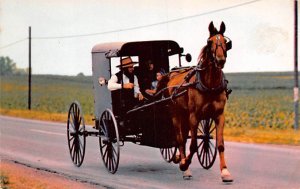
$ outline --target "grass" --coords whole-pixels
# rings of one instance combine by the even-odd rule
[[[225,140],[245,142],[280,144],[300,145],[300,133],[294,131],[293,127],[294,123],[293,106],[293,73],[289,72],[283,72],[281,73],[244,73],[226,74],[229,81],[229,86],[233,91],[226,106],[226,115]],[[92,81],[92,77],[53,76],[49,75],[34,75],[32,78],[32,111],[27,110],[27,76],[1,76],[0,89],[0,114],[33,119],[46,120],[61,122],[66,122],[68,109],[72,101],[76,100],[80,102],[83,110],[86,123],[92,125],[95,123],[91,120],[94,116],[94,102]]]
[[[7,175],[1,171],[0,178],[0,188],[3,189],[9,189],[9,179]]]
[[[10,116],[23,118],[40,120],[49,121],[66,123],[67,121],[67,116],[68,118],[67,112],[65,113],[52,113],[40,111],[31,110],[17,109],[0,109],[0,114]],[[91,120],[94,118],[90,115],[84,115],[85,120],[85,124],[93,125],[94,123],[95,122]]]
[[[282,130],[282,129],[259,128],[246,128],[236,127],[232,127],[230,128],[225,128],[224,133],[224,137],[226,141],[232,141],[248,143],[260,143],[265,144],[296,145],[300,145],[300,131],[295,131],[291,129]]]

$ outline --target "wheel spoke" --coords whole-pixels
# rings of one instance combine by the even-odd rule
[[[207,167],[209,165],[211,161],[211,157],[209,152],[209,148],[207,152],[208,162]]]
[[[108,165],[109,155],[108,148],[107,150],[106,153],[107,151],[105,158],[106,156],[106,162],[105,160],[107,167]]]
[[[214,156],[214,154],[212,150],[212,147],[210,146],[209,149],[209,151],[212,157]],[[210,143],[211,146],[212,144],[210,141]]]
[[[80,126],[81,125],[82,117],[79,117],[78,125]]]
[[[173,158],[176,154],[176,152],[177,148],[175,147],[171,147],[173,148],[160,148],[160,152],[164,160],[169,163],[173,160]]]
[[[73,122],[70,122],[72,127],[72,131],[75,131],[75,126]]]
[[[113,161],[113,164],[116,165],[117,163],[116,157],[114,156],[112,157]]]
[[[72,152],[73,163],[74,161],[75,163],[75,155],[76,149],[75,148],[77,147],[75,147]]]
[[[166,158],[169,159],[170,157],[170,150],[168,149],[166,149]]]
[[[75,145],[75,143],[74,140],[70,149],[70,152],[74,152],[73,151]]]
[[[199,146],[199,148],[201,148],[199,156],[201,158],[201,162],[205,161],[203,159],[203,155],[204,147],[203,142],[202,140]]]
[[[69,141],[70,143],[73,139],[74,141],[74,136],[70,135],[68,136],[70,136]]]
[[[76,154],[76,164],[80,163],[79,162],[79,151],[78,153],[79,149],[77,149]]]
[[[201,159],[202,157],[201,162],[204,163],[204,156],[205,158],[204,152],[204,148],[202,148],[200,154]]]
[[[215,131],[216,127],[214,126],[210,131],[209,133],[211,134]]]
[[[106,146],[104,153],[103,157],[109,156],[108,155],[108,148]]]
[[[107,148],[107,144],[104,144],[102,141],[102,147],[100,148],[105,149]]]
[[[73,121],[74,120],[76,120],[76,110],[75,105],[73,105],[72,110]]]
[[[102,122],[102,125],[100,126],[100,130],[103,132],[104,136],[107,136],[107,132],[106,127],[107,129],[105,121],[104,120],[103,118],[101,122]]]
[[[115,170],[114,169],[113,157],[111,157],[110,160],[111,166],[111,170]]]
[[[114,155],[115,153],[116,157],[118,154],[114,147],[112,147],[112,151]]]

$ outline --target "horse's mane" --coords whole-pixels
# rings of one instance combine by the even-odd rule
[[[198,61],[198,65],[201,61],[203,62],[209,58],[209,52],[208,54],[209,50],[208,48],[210,47],[207,45],[205,45],[201,50],[197,60]]]

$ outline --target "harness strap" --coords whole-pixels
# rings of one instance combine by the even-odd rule
[[[219,86],[218,86],[214,88],[209,88],[204,85],[201,80],[201,77],[200,72],[196,72],[196,75],[198,83],[196,84],[196,88],[200,91],[206,93],[220,93],[225,90],[227,89],[228,80],[225,77],[225,73],[224,75],[223,71],[221,72],[222,76],[222,80]]]

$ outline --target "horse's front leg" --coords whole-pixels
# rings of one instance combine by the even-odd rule
[[[193,155],[194,155],[197,150],[197,130],[199,121],[197,120],[195,112],[191,113],[189,116],[188,122],[189,120],[189,126],[191,134],[190,152],[188,156],[186,157],[185,164],[185,169],[187,169],[183,174],[183,178],[186,180],[188,180],[192,178],[192,174],[189,168],[190,163],[191,165]],[[188,130],[185,134],[186,134],[186,139],[188,135]]]
[[[229,171],[228,170],[225,160],[224,153],[225,149],[223,135],[224,126],[225,122],[225,118],[224,114],[222,114],[215,120],[216,124],[217,140],[217,145],[219,154],[220,162],[221,177],[224,183],[225,182],[232,182],[233,180]]]

